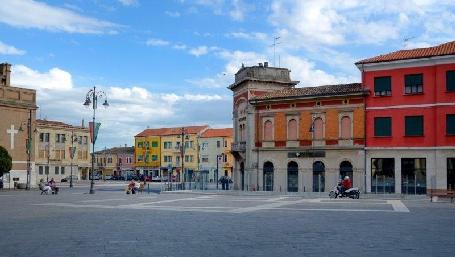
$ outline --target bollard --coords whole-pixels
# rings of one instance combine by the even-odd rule
[[[150,194],[150,184],[147,184],[147,193]]]

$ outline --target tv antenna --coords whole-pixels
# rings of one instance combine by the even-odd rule
[[[276,46],[279,44],[281,44],[281,42],[279,42],[280,37],[274,37],[274,43],[270,46],[273,46],[274,56],[274,67],[276,67]]]

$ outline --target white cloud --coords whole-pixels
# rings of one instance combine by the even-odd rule
[[[234,38],[250,40],[254,40],[263,41],[267,39],[267,34],[259,32],[234,32],[226,34],[227,37]]]
[[[244,19],[245,13],[243,12],[247,9],[241,4],[243,3],[239,0],[233,0],[232,3],[232,8],[229,12],[229,14],[232,19],[236,21],[243,21]]]
[[[31,0],[18,0],[16,1],[8,1],[8,4],[3,4],[0,10],[0,22],[2,22],[15,27],[26,28],[34,28],[51,31],[59,31],[73,33],[100,34],[107,33],[112,34],[117,33],[117,29],[121,26],[113,23],[81,15],[71,10],[58,7],[51,6],[45,3],[38,2]]]
[[[23,55],[27,52],[26,51],[15,48],[17,47],[11,46],[6,44],[1,41],[0,42],[0,54],[5,55]]]
[[[155,38],[151,38],[146,41],[146,45],[151,46],[166,46],[170,44],[170,42],[160,39]]]
[[[200,46],[198,47],[197,47],[190,49],[189,53],[192,55],[196,56],[197,57],[208,54],[209,50],[210,49],[206,46]]]
[[[179,44],[174,44],[173,47],[174,49],[183,50],[187,49],[187,46],[185,44],[177,43]]]
[[[175,18],[177,18],[181,16],[181,14],[177,11],[172,12],[170,11],[165,11],[165,14],[170,17]]]
[[[72,77],[70,73],[59,68],[53,68],[46,72],[41,73],[26,66],[22,65],[13,65],[12,68],[12,77],[11,75],[12,84],[24,86],[33,88],[38,90],[42,89],[63,90],[68,90],[74,87],[73,86]]]
[[[136,0],[118,0],[118,3],[119,1],[122,5],[127,6],[134,6],[138,5],[138,1]]]

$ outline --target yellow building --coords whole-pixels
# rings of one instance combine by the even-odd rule
[[[153,167],[153,173],[148,175],[168,177],[168,170],[172,169],[172,171],[176,181],[188,181],[192,176],[193,172],[198,171],[199,163],[198,139],[203,132],[208,128],[207,124],[202,126],[193,126],[169,128],[147,129],[135,136],[136,146],[136,169],[139,169],[144,166],[144,153],[138,149],[141,142],[143,147],[147,141],[154,141],[158,142],[159,148],[156,155],[159,158]],[[184,175],[186,176],[181,176],[182,165],[183,165]]]
[[[72,168],[73,175],[80,179],[88,179],[89,169],[91,164],[90,147],[90,138],[89,129],[82,126],[75,126],[56,121],[41,120],[37,119],[36,124],[37,141],[35,139],[36,172],[35,176],[38,183],[40,179],[47,180],[53,179],[59,182],[64,178],[70,176]],[[71,161],[70,147],[75,147],[75,155]]]
[[[149,129],[148,129],[135,136],[135,168],[137,173],[142,174],[148,176],[158,176],[160,171],[161,164],[161,160],[160,149],[161,139],[159,135]]]

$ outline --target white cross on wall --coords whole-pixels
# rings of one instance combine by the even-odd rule
[[[9,135],[10,133],[10,141],[11,145],[10,148],[13,149],[14,149],[14,137],[16,133],[17,135],[18,131],[19,130],[15,130],[14,125],[11,125],[11,129],[7,129],[6,131]]]

